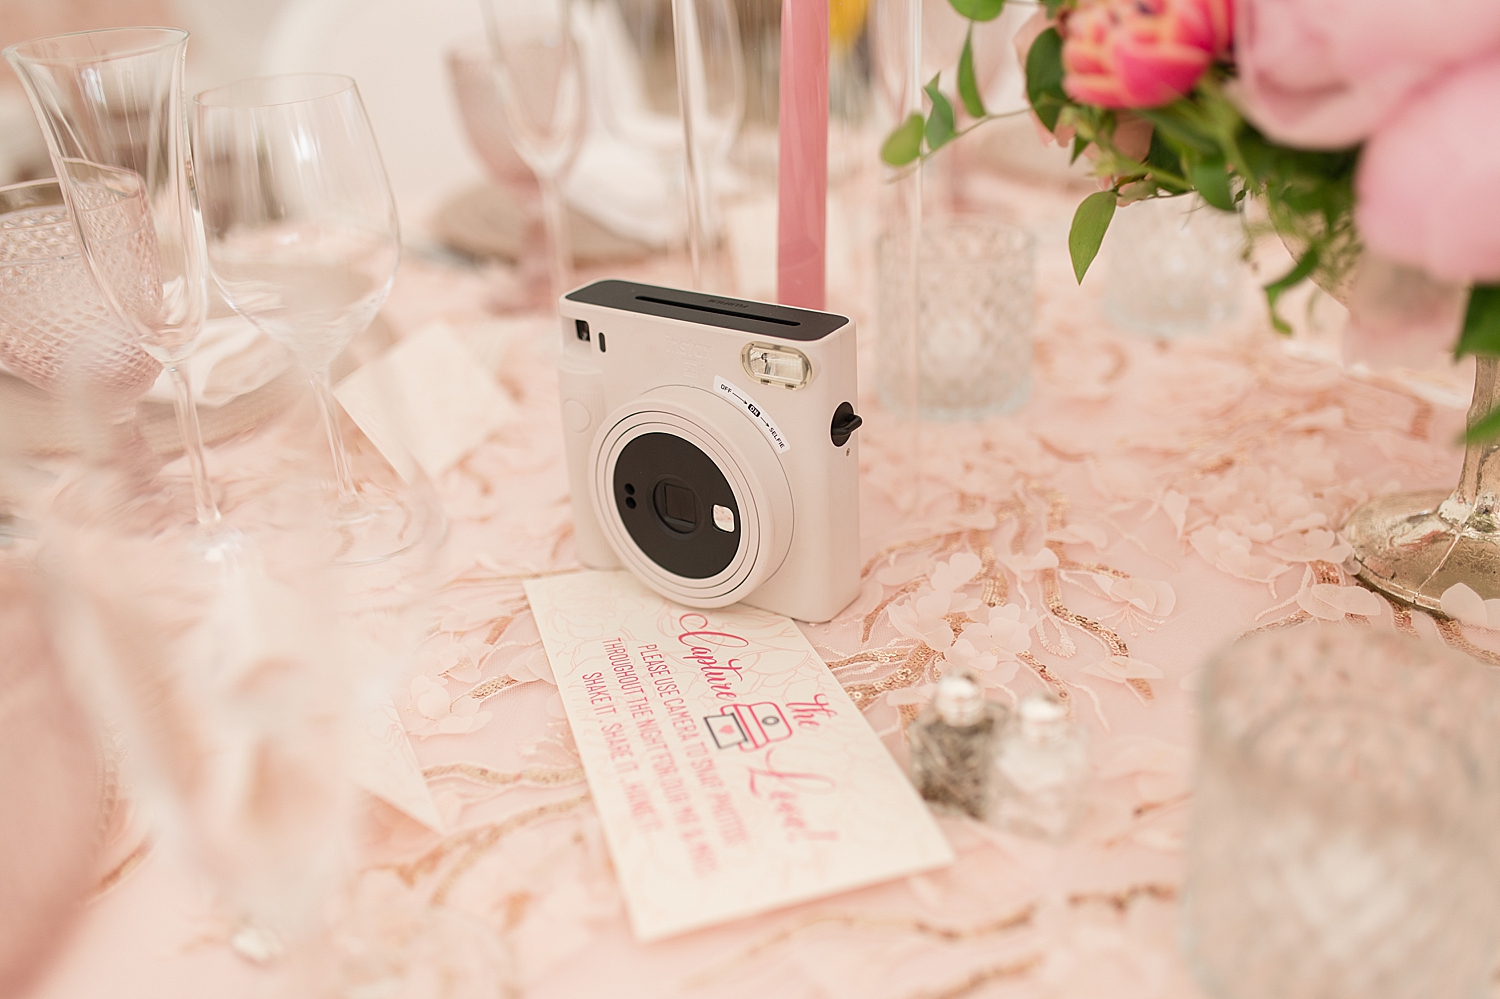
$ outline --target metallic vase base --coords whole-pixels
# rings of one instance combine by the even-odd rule
[[[1457,583],[1465,583],[1485,599],[1500,598],[1500,532],[1483,532],[1459,528],[1441,515],[1439,509],[1452,495],[1444,490],[1392,494],[1376,498],[1353,511],[1342,528],[1342,537],[1353,549],[1358,566],[1357,576],[1365,585],[1396,600],[1430,611],[1439,611],[1442,593]]]

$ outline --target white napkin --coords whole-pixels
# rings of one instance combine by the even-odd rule
[[[437,319],[404,338],[388,351],[354,371],[335,386],[334,393],[341,406],[404,479],[410,481],[418,467],[431,479],[443,474],[498,429],[517,417],[517,407],[446,322]]]

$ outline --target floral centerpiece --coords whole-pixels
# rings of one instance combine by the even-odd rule
[[[1068,248],[1080,283],[1101,245],[1116,210],[1137,201],[1195,193],[1216,210],[1241,211],[1258,202],[1295,257],[1295,265],[1264,286],[1273,323],[1285,332],[1276,302],[1289,289],[1309,278],[1341,295],[1361,265],[1375,260],[1455,290],[1463,319],[1442,330],[1458,356],[1477,355],[1478,369],[1464,473],[1456,492],[1382,497],[1355,512],[1345,529],[1367,584],[1434,610],[1444,589],[1460,581],[1490,598],[1500,597],[1500,466],[1494,440],[1500,429],[1500,1],[1450,0],[1441,9],[1408,0],[1039,0],[1036,13],[1017,35],[1030,109],[1048,136],[1091,158],[1102,188],[1084,199],[1073,217]],[[914,163],[989,118],[973,70],[972,23],[956,72],[956,101],[943,93],[937,76],[926,87],[928,113],[912,115],[886,139],[881,156],[894,167]],[[999,17],[1007,0],[949,0],[958,13],[976,23]]]

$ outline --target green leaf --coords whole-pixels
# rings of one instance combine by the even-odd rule
[[[1081,135],[1075,135],[1070,155],[1069,165],[1072,165],[1084,151],[1088,146],[1091,143]]]
[[[1027,55],[1026,66],[1027,98],[1033,110],[1049,131],[1055,130],[1059,113],[1070,102],[1062,88],[1064,73],[1062,61],[1062,40],[1056,28],[1047,28],[1033,43]]]
[[[1101,191],[1090,195],[1080,204],[1074,215],[1068,239],[1068,245],[1077,281],[1081,284],[1084,276],[1099,250],[1116,208],[1118,196],[1114,191]]]
[[[1135,113],[1151,122],[1158,129],[1181,146],[1197,150],[1205,154],[1213,154],[1219,152],[1219,144],[1211,130],[1211,123],[1187,100],[1181,99],[1170,104],[1155,108],[1134,108]]]
[[[973,29],[972,23],[968,30],[958,66],[957,77],[958,91],[965,108],[971,117],[978,119],[985,117],[986,113],[977,82],[973,65],[972,41]]]
[[[932,103],[932,108],[926,123],[925,135],[929,149],[935,151],[952,139],[955,134],[955,117],[953,107],[949,101],[938,89],[939,75],[935,75],[931,81],[923,88]]]
[[[1147,166],[1180,175],[1184,173],[1181,157],[1177,151],[1164,139],[1160,130],[1153,128],[1147,156],[1145,162]]]
[[[908,165],[918,159],[921,153],[921,144],[924,132],[924,120],[920,113],[914,112],[887,137],[881,148],[881,157],[884,162],[893,167],[900,167]]]
[[[1069,0],[1045,0],[1046,11],[1049,18],[1055,18],[1058,12]]]
[[[1455,352],[1456,356],[1471,354],[1494,356],[1500,355],[1500,284],[1483,284],[1474,286],[1471,290],[1461,333]]]
[[[1005,0],[950,0],[950,4],[956,12],[972,21],[989,21],[995,19],[1003,10]]]
[[[1292,332],[1291,327],[1276,313],[1276,306],[1281,295],[1307,278],[1316,270],[1321,256],[1319,249],[1315,247],[1309,249],[1293,268],[1280,278],[1264,286],[1264,289],[1273,326],[1279,333],[1288,334]]]
[[[1226,211],[1233,211],[1235,207],[1234,198],[1229,185],[1229,174],[1223,156],[1214,156],[1194,163],[1189,172],[1189,178],[1206,203],[1214,207]]]

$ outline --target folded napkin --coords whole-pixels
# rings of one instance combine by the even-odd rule
[[[508,188],[486,182],[460,191],[442,204],[429,222],[432,233],[445,245],[473,257],[518,261],[528,247],[528,237],[534,238],[534,231],[529,231],[527,210]],[[569,211],[568,228],[574,261],[579,267],[636,262],[649,255],[651,247],[645,242],[620,235],[572,207]]]

